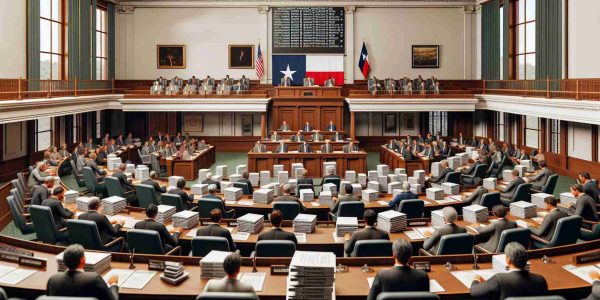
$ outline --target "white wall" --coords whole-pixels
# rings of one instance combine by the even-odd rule
[[[25,78],[27,76],[26,65],[27,46],[26,35],[26,0],[12,1],[0,1],[0,38],[2,45],[0,48],[0,78],[16,78],[21,77]]]
[[[596,0],[578,0],[574,1],[569,1],[569,22],[568,26],[569,36],[568,41],[569,53],[568,57],[569,63],[569,78],[596,78],[600,77],[600,59],[598,59],[598,54],[600,50],[600,40],[597,38],[600,27],[600,1]]]
[[[585,160],[592,161],[592,125],[588,124],[578,123],[569,122],[568,133],[568,155],[574,157]]]

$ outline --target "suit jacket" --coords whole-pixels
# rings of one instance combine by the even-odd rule
[[[253,288],[250,284],[242,282],[236,279],[224,278],[220,279],[212,279],[208,281],[205,287],[204,292],[224,292],[245,293],[255,293]]]
[[[286,144],[284,144],[282,148],[282,145],[278,145],[276,151],[278,153],[287,153],[288,151],[288,145]]]
[[[567,213],[558,209],[554,209],[554,210],[545,216],[541,224],[538,228],[529,227],[532,232],[532,234],[541,238],[548,241],[552,238],[557,224],[560,219],[564,217],[568,216]]]
[[[280,228],[274,228],[266,232],[261,233],[258,237],[257,241],[266,240],[288,240],[293,242],[297,245],[298,243],[295,235],[291,232],[287,232]]]
[[[413,269],[408,266],[394,266],[394,267],[380,271],[375,277],[367,299],[370,300],[375,300],[380,293],[387,292],[409,292],[418,291],[429,292],[430,289],[429,278],[426,272],[422,270],[417,270]]]
[[[329,124],[328,125],[326,129],[328,131],[336,131],[337,129],[336,125],[334,123],[333,125]]]
[[[365,227],[365,228],[354,232],[345,247],[345,251],[348,256],[353,252],[356,242],[362,240],[369,240],[382,239],[389,240],[389,234],[386,232],[373,227]]]
[[[296,142],[300,142],[304,141],[304,135],[302,134],[297,135],[299,134],[295,135],[294,135],[290,137],[291,140]]]
[[[118,285],[113,285],[109,288],[106,283],[100,275],[94,272],[83,272],[75,270],[77,271],[66,271],[55,274],[47,281],[47,293],[49,296],[94,297],[100,300],[118,300]]]
[[[303,127],[303,131],[311,131],[313,130],[313,126],[311,125],[304,125]]]
[[[97,226],[102,242],[106,244],[110,242],[119,236],[119,230],[121,227],[121,225],[117,224],[113,226],[105,215],[103,215],[95,211],[90,211],[80,215],[78,219],[81,220],[86,220],[95,222]]]
[[[582,194],[577,200],[574,206],[569,207],[569,213],[574,215],[581,216],[585,220],[594,222],[598,222],[598,217],[596,205],[592,198],[586,194]]]
[[[281,137],[280,135],[271,135],[271,136],[270,140],[273,141],[278,141],[282,138]]]
[[[495,275],[487,281],[480,283],[477,281],[473,281],[470,289],[471,295],[476,298],[495,299],[504,299],[509,297],[528,296],[536,296],[545,295],[547,292],[547,283],[543,276],[537,275],[524,270],[507,272]]]
[[[117,145],[111,145],[113,144],[107,146],[107,152],[110,154],[116,152],[118,149]]]
[[[404,159],[407,160],[411,160],[413,159],[413,155],[411,151],[407,148],[406,148],[401,151],[399,151]]]
[[[422,152],[423,157],[430,158],[430,159],[434,157],[434,151],[430,146],[429,148],[425,148]]]
[[[134,227],[136,229],[141,229],[157,231],[161,239],[163,249],[166,249],[167,244],[173,247],[177,247],[178,241],[179,233],[174,233],[172,236],[162,222],[161,224],[151,219],[147,219],[142,221],[137,222]]]
[[[397,151],[399,148],[399,144],[400,143],[396,142],[390,140],[386,145],[387,148],[391,150]]]
[[[193,197],[188,195],[184,190],[177,188],[176,188],[169,190],[168,193],[169,194],[179,195],[182,200],[184,204],[188,209],[190,208],[193,201]]]
[[[135,189],[134,187],[129,181],[126,175],[120,171],[115,171],[112,176],[118,179],[120,185],[123,192],[127,192],[132,191]]]
[[[65,219],[73,218],[74,213],[68,209],[64,208],[62,202],[56,198],[52,197],[42,201],[41,205],[44,206],[49,207],[52,213],[52,216],[57,229],[61,229],[65,227],[66,223]]]
[[[501,235],[504,230],[509,229],[517,228],[517,223],[503,218],[495,222],[489,224],[481,229],[478,229],[478,232],[482,235],[491,235],[487,242],[478,245],[492,253],[496,252]]]
[[[350,145],[348,144],[347,144],[343,146],[343,153],[347,153],[359,151],[359,149],[357,145],[353,145],[352,148],[353,149],[350,149]]]
[[[526,183],[524,179],[520,177],[516,177],[510,182],[502,192],[501,195],[502,198],[511,199],[515,193],[517,189],[517,187],[521,184]]]
[[[424,249],[434,255],[437,255],[438,248],[441,237],[447,235],[451,234],[466,233],[466,229],[455,224],[451,223],[452,224],[447,224],[435,230],[431,237],[427,238],[424,242],[423,249]]]
[[[590,180],[583,185],[584,192],[590,196],[591,196],[595,203],[599,204],[600,203],[599,199],[600,191],[597,184],[594,181]]]
[[[406,191],[400,193],[389,202],[389,207],[393,207],[396,209],[398,209],[400,203],[404,200],[418,199],[418,195],[415,194],[410,191]]]
[[[489,191],[481,186],[479,186],[468,196],[463,199],[463,203],[467,204],[468,205],[473,205],[478,204],[476,205],[481,205],[481,200],[483,195]]]
[[[454,172],[454,170],[448,167],[444,169],[439,172],[438,176],[434,176],[429,179],[430,183],[438,184],[440,185],[445,182],[446,175],[452,172]]]
[[[255,145],[253,149],[253,152],[258,153],[266,152],[266,146],[263,144],[259,144],[261,145]]]
[[[149,179],[145,179],[147,180],[142,181],[142,184],[149,185],[153,187],[157,193],[161,194],[166,192],[166,188],[165,187],[161,187],[155,180]]]
[[[311,146],[308,144],[301,144],[300,146],[299,144],[298,151],[300,153],[311,153],[312,151]]]
[[[232,238],[230,231],[225,228],[222,227],[217,224],[211,224],[206,226],[202,227],[197,230],[196,236],[204,236],[223,237],[227,239],[229,246],[229,251],[233,251],[237,250],[236,245]]]
[[[29,176],[28,181],[28,186],[31,190],[34,186],[38,185],[41,185],[44,181],[45,177],[49,176],[47,173],[40,171],[37,167],[33,169],[33,170]]]
[[[306,213],[306,209],[304,205],[299,199],[299,198],[294,196],[288,195],[281,195],[283,196],[279,196],[274,199],[273,202],[295,202],[299,204],[301,213]]]
[[[253,186],[250,180],[245,178],[242,178],[238,180],[238,182],[246,184],[248,188],[248,190],[250,194],[250,196],[253,192]]]
[[[289,125],[287,124],[284,125],[283,123],[279,129],[281,131],[289,131],[290,129]]]
[[[315,133],[311,135],[311,140],[314,141],[322,141],[320,142],[324,141],[323,136],[323,135],[319,133],[320,134]]]
[[[93,160],[90,159],[85,162],[85,167],[87,167],[91,168],[97,178],[102,176],[106,174],[106,171],[99,168],[97,164],[94,160]]]
[[[541,189],[545,184],[550,176],[553,174],[551,170],[547,168],[544,168],[534,176],[528,178],[533,187],[536,187]]]
[[[465,169],[464,169],[462,173],[465,174],[470,175],[474,175],[475,168],[482,163],[479,161],[475,161],[469,168]]]
[[[325,144],[321,145],[320,149],[321,153],[332,153],[333,151],[333,146],[330,144]]]
[[[116,140],[116,145],[118,146],[122,146],[126,145],[123,139],[119,138]]]
[[[46,186],[42,185],[36,185],[33,189],[32,194],[31,205],[41,205],[42,201],[47,200],[50,195],[50,193]]]
[[[337,214],[338,208],[339,208],[339,204],[343,202],[360,201],[360,199],[358,199],[358,197],[351,195],[347,195],[339,197],[338,201],[335,201],[332,206],[331,208],[331,212],[335,214]]]

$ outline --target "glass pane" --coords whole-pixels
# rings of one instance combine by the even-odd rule
[[[51,51],[51,22],[43,19],[40,19],[40,51],[49,52]]]
[[[40,79],[50,79],[51,77],[51,59],[50,54],[42,53],[40,53]]]
[[[37,120],[37,131],[46,131],[51,129],[51,118],[41,118]]]
[[[107,48],[108,47],[107,40],[107,34],[102,34],[102,57],[108,57]]]
[[[106,11],[102,11],[102,29],[105,33],[106,32],[108,31],[107,24],[107,13]]]
[[[531,80],[536,79],[535,76],[535,69],[536,71],[535,64],[535,58],[536,60],[535,54],[530,54],[526,55],[526,68],[525,73],[526,71],[526,77],[525,79]]]
[[[520,55],[519,57],[518,55],[518,78],[516,79],[525,79],[525,57],[524,55]]]
[[[97,9],[96,12],[96,28],[97,30],[101,30],[102,27],[101,22],[101,10]]]
[[[60,53],[60,43],[61,37],[60,28],[60,24],[58,23],[52,22],[52,26],[51,24],[52,30],[52,52],[56,53]]]
[[[60,1],[58,0],[52,0],[52,19],[56,21],[61,21],[61,14]]]
[[[96,80],[101,80],[102,78],[102,67],[101,62],[103,61],[99,58],[96,58],[96,74],[95,76]]]
[[[526,0],[526,21],[530,21],[535,20],[536,12],[536,0]]]
[[[37,151],[43,151],[47,149],[51,144],[51,132],[49,131],[45,131],[47,132],[38,133],[37,136]]]
[[[526,128],[529,129],[539,129],[539,119],[536,117],[530,116],[526,116]]]
[[[97,32],[96,33],[96,55],[94,56],[101,56],[102,51],[101,50],[101,33]]]
[[[523,23],[525,20],[525,1],[527,0],[519,0],[518,3],[518,23]]]
[[[52,79],[58,80],[62,79],[60,77],[60,55],[52,55]]]
[[[102,62],[102,80],[108,80],[108,76],[107,63],[107,59],[103,59]]]
[[[518,37],[518,54],[526,52],[525,51],[525,26],[523,25],[521,25],[517,27],[518,29],[517,33]]]
[[[539,131],[535,130],[531,130],[527,129],[525,133],[526,133],[526,137],[525,135],[526,141],[526,146],[536,148],[538,148],[539,142]]]
[[[536,23],[534,22],[532,23],[527,23],[526,26],[526,52],[535,52],[536,50],[536,43],[535,45],[536,37],[535,39],[536,31]]]
[[[51,5],[50,0],[40,0],[40,16],[46,18],[51,18]]]

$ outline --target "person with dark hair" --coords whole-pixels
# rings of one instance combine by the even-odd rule
[[[347,183],[344,187],[345,195],[342,196],[338,198],[333,198],[333,204],[330,210],[334,214],[336,214],[338,210],[339,206],[339,204],[343,202],[359,201],[361,200],[357,197],[353,195],[353,189],[352,185],[348,184]]]
[[[63,254],[63,261],[67,268],[66,271],[55,274],[51,276],[47,283],[47,292],[48,296],[66,297],[92,297],[101,300],[118,300],[118,275],[113,275],[108,280],[108,285],[98,273],[94,272],[88,272],[84,271],[86,259],[84,249],[81,245],[73,244],[66,248]]]
[[[288,240],[294,242],[297,246],[298,242],[296,236],[291,232],[287,232],[282,229],[281,225],[283,221],[283,217],[280,210],[273,210],[270,216],[270,220],[273,227],[270,231],[264,232],[259,235],[257,241],[266,240]]]
[[[65,219],[69,219],[74,216],[75,212],[63,207],[64,193],[64,189],[60,186],[53,189],[52,197],[42,201],[41,205],[45,206],[50,208],[54,222],[56,226],[59,230],[65,227],[66,223]]]
[[[220,209],[213,209],[210,213],[210,219],[212,223],[206,226],[202,227],[197,230],[196,236],[206,236],[223,237],[227,239],[229,246],[229,250],[232,251],[238,250],[237,249],[236,245],[232,238],[230,231],[224,228],[219,225],[222,217],[222,213]]]
[[[364,211],[365,228],[354,232],[346,245],[345,250],[346,255],[350,256],[354,250],[356,242],[363,240],[389,240],[389,234],[386,232],[376,228],[375,227],[377,219],[377,214],[373,209],[368,209]]]
[[[598,222],[598,217],[596,204],[593,200],[589,195],[584,193],[583,186],[579,184],[575,184],[570,186],[570,192],[573,196],[577,198],[576,203],[571,203],[568,207],[568,213],[571,215],[576,215],[582,217],[583,220],[591,222]],[[584,222],[581,226],[591,230],[592,224]]]
[[[537,228],[530,226],[529,227],[533,235],[541,238],[548,241],[552,238],[553,234],[560,219],[568,216],[566,212],[557,209],[557,199],[553,197],[547,197],[544,201],[546,210],[550,212],[543,218],[541,225]]]
[[[578,176],[578,183],[584,186],[583,187],[584,192],[592,198],[596,204],[600,204],[600,191],[598,185],[595,181],[591,180],[591,175],[587,172],[580,172]]]
[[[98,212],[101,206],[101,200],[97,197],[93,197],[88,204],[88,211],[82,214],[77,218],[80,220],[87,220],[96,223],[97,229],[103,244],[107,244],[120,237],[119,230],[124,226],[124,220],[115,221],[111,221],[104,215]],[[121,243],[117,243],[108,251],[114,252],[118,252],[122,250],[128,253],[126,245],[121,246]]]
[[[246,184],[248,188],[248,194],[246,195],[252,195],[253,193],[253,186],[250,180],[249,179],[249,172],[246,171],[242,173],[242,178],[238,180],[238,182]]]
[[[212,292],[245,293],[250,293],[255,294],[254,288],[250,284],[242,282],[238,279],[242,262],[242,258],[239,253],[233,252],[226,257],[223,263],[223,268],[227,276],[221,279],[212,279],[208,281],[205,287],[204,292]]]
[[[526,182],[523,178],[519,176],[519,171],[515,169],[514,168],[511,172],[513,177],[513,181],[512,179],[507,186],[503,189],[501,189],[501,198],[506,199],[510,199],[513,197],[517,190],[518,186]]]
[[[486,226],[482,228],[478,228],[475,226],[473,226],[477,231],[483,237],[489,236],[489,239],[484,243],[476,245],[492,253],[496,252],[501,235],[504,230],[510,229],[517,228],[516,222],[506,219],[506,215],[507,213],[503,205],[495,205],[492,209],[493,214],[499,219],[495,222],[493,222]]]
[[[174,188],[168,191],[168,194],[172,194],[180,196],[181,199],[186,209],[192,209],[193,205],[193,197],[187,194],[183,189],[185,188],[186,182],[184,179],[179,179],[176,184],[176,188]]]
[[[478,274],[473,281],[470,290],[471,296],[475,298],[494,299],[498,299],[502,300],[511,297],[537,296],[541,296],[546,294],[548,290],[547,283],[543,276],[531,273],[526,268],[528,258],[528,254],[525,248],[520,244],[516,242],[511,242],[505,247],[506,263],[509,268],[509,272],[505,273],[499,273],[493,276],[487,281]]]
[[[393,242],[392,248],[395,261],[394,267],[378,272],[374,279],[368,296],[368,300],[375,300],[380,293],[387,292],[415,292],[419,291],[428,292],[430,283],[429,278],[426,272],[422,270],[417,270],[410,267],[408,263],[412,255],[412,245],[407,241],[403,239],[399,239]]]
[[[166,253],[168,252],[177,246],[179,236],[183,230],[180,228],[175,228],[170,231],[166,228],[164,224],[156,222],[155,219],[158,213],[158,207],[154,204],[149,204],[146,210],[146,214],[147,218],[145,220],[137,222],[134,227],[136,229],[141,229],[157,231],[161,239],[162,246]]]

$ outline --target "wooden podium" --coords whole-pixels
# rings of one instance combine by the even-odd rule
[[[275,97],[280,98],[337,98],[341,97],[341,87],[325,87],[315,86],[311,87],[297,86],[290,86],[288,87],[275,87]]]

